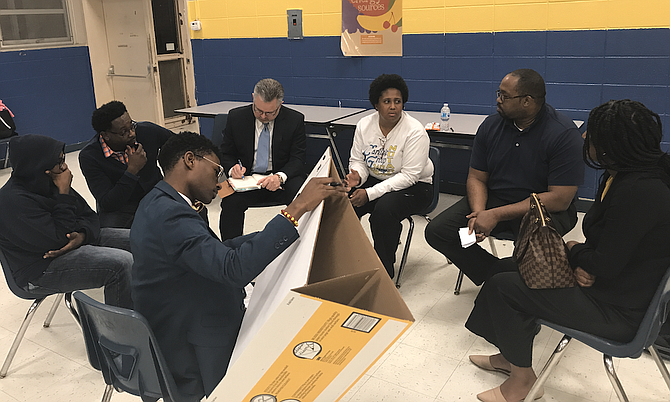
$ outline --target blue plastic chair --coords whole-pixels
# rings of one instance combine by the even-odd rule
[[[76,290],[73,294],[76,303],[78,318],[82,328],[89,361],[92,367],[101,371],[107,386],[103,395],[103,402],[109,402],[115,388],[141,397],[143,401],[162,399],[166,402],[181,401],[185,399],[180,395],[153,333],[146,319],[140,314],[132,310],[107,305],[96,301],[82,292]]]
[[[434,211],[439,201],[440,175],[440,152],[438,148],[430,145],[429,153],[429,157],[433,164],[434,170],[432,179],[433,185],[433,198],[431,203],[426,209],[415,215],[423,216],[428,221],[430,221],[428,214]],[[405,266],[414,228],[414,221],[411,215],[405,219],[409,221],[409,227],[402,256],[401,261],[395,283],[397,288],[401,288],[400,280],[402,272]]]
[[[45,298],[53,294],[57,295],[42,327],[49,327],[52,320],[60,303],[63,298],[64,294],[55,292],[52,290],[42,288],[38,288],[28,291],[18,286],[15,281],[8,262],[4,253],[0,249],[0,263],[3,269],[6,281],[11,292],[20,298],[27,300],[34,300],[29,308],[24,319],[10,348],[8,354],[0,371],[0,379],[6,376],[15,355],[35,312]],[[70,303],[70,293],[67,293],[66,304]]]
[[[603,353],[605,368],[611,383],[620,401],[625,402],[629,401],[615,371],[612,357],[625,358],[639,358],[644,349],[648,349],[670,391],[670,375],[666,366],[659,356],[653,344],[658,336],[660,329],[668,314],[668,304],[670,300],[670,269],[668,269],[650,304],[634,338],[628,343],[617,342],[542,320],[539,323],[560,332],[564,335],[545,365],[534,385],[524,401],[533,401],[538,391],[542,388],[550,373],[564,353],[571,339],[575,339]]]

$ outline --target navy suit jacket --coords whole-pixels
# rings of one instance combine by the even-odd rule
[[[306,156],[306,140],[304,118],[303,114],[282,105],[274,123],[271,151],[272,155],[272,172],[284,172],[288,178],[305,175],[304,168]],[[246,175],[251,175],[255,154],[254,150],[255,144],[255,118],[251,104],[230,110],[228,116],[226,127],[224,131],[223,140],[220,147],[222,155],[221,163],[228,172],[240,160],[247,171]]]
[[[186,399],[198,400],[211,392],[225,374],[245,310],[243,303],[244,296],[243,287],[256,277],[265,267],[299,237],[294,225],[279,215],[269,222],[263,231],[222,242],[216,237],[207,224],[178,192],[165,181],[161,181],[141,201],[132,226],[130,238],[134,260],[131,283],[134,306],[150,323],[179,390]]]

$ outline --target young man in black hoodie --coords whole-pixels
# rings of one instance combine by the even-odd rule
[[[100,229],[98,217],[83,198],[71,187],[72,174],[65,162],[64,143],[48,137],[39,135],[25,135],[12,138],[10,159],[13,169],[11,177],[0,190],[0,249],[5,253],[16,283],[27,290],[41,287],[64,292],[105,286],[105,303],[132,309],[129,280],[133,260],[129,245],[129,229]]]

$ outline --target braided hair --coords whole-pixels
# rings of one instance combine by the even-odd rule
[[[662,125],[659,115],[648,109],[640,101],[624,100],[612,100],[595,108],[590,112],[587,127],[583,150],[584,161],[590,167],[597,169],[609,169],[620,172],[647,171],[662,170],[670,177],[670,155],[662,151],[660,145],[663,136]],[[598,160],[592,158],[589,151],[592,145]]]

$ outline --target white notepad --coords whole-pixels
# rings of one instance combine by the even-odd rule
[[[270,175],[254,174],[249,176],[244,176],[244,178],[240,179],[229,178],[228,180],[230,184],[234,191],[239,192],[254,190],[262,188],[258,183],[258,181]]]

